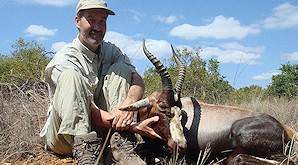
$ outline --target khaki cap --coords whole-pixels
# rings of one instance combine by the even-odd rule
[[[105,9],[107,11],[108,15],[115,15],[115,14],[111,9],[107,7],[107,4],[105,0],[79,0],[78,4],[77,5],[76,10],[77,14],[80,10],[91,9],[97,8],[101,9]]]

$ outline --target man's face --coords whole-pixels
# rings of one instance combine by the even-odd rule
[[[89,10],[80,11],[83,12],[78,15],[80,16],[76,16],[75,21],[76,19],[76,25],[79,30],[80,36],[81,41],[89,48],[92,50],[96,50],[97,48],[100,44],[103,39],[106,32],[106,27],[107,13],[105,10],[101,9],[87,9]]]

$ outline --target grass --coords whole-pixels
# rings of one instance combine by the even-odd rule
[[[25,158],[29,156],[34,156],[42,151],[44,145],[41,138],[39,137],[39,133],[45,121],[48,104],[47,92],[44,85],[39,83],[30,85],[30,88],[25,87],[24,85],[20,87],[15,85],[3,84],[0,85],[0,152],[0,163],[6,161],[14,161]]]
[[[209,157],[211,153],[211,150],[210,143],[208,143],[204,151],[200,150],[197,162],[197,165],[202,165],[206,164],[206,162]]]
[[[298,99],[294,100],[289,100],[282,98],[271,98],[264,100],[258,99],[258,98],[248,102],[240,104],[238,106],[249,109],[256,112],[261,112],[269,114],[273,116],[282,123],[287,125],[295,129],[296,130],[298,130]]]
[[[294,145],[295,143],[293,139],[289,142],[289,143],[284,146],[284,155],[286,155],[287,159],[286,159],[282,162],[286,162],[287,165],[290,164],[290,160],[295,160],[293,159],[297,158],[298,151],[296,148],[295,150],[296,146]],[[296,152],[294,151],[296,150]]]

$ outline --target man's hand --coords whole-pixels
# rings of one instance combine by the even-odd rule
[[[159,120],[159,116],[156,116],[146,119],[143,121],[132,126],[132,131],[138,133],[142,135],[147,136],[151,138],[157,138],[162,139],[162,137],[161,137],[151,128],[150,127],[151,125]]]
[[[94,127],[102,127],[111,128],[113,119],[114,119],[114,115],[110,113],[100,109],[96,106],[94,102],[91,102],[90,108],[91,110],[91,122]]]
[[[116,109],[112,111],[114,112],[113,113],[115,117],[112,123],[112,127],[118,131],[128,130],[129,128],[129,127],[133,121],[134,116],[134,112],[125,111],[121,111],[121,110]]]

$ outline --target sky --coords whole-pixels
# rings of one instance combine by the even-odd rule
[[[285,63],[298,64],[298,0],[210,0],[206,1],[198,0],[127,0],[108,0],[108,6],[117,14],[108,18],[105,40],[116,44],[124,53],[128,55],[138,71],[142,74],[147,68],[152,66],[148,61],[142,51],[142,42],[145,38],[149,50],[162,60],[169,59],[172,55],[170,43],[177,49],[185,47],[191,49],[202,48],[200,55],[203,60],[214,58],[220,62],[220,72],[233,87],[238,88],[253,85],[258,85],[264,87],[270,86],[272,76],[280,73],[279,68]],[[44,46],[47,51],[57,51],[64,45],[71,42],[77,36],[77,30],[74,23],[75,11],[77,0],[0,0],[0,54],[8,55],[12,50],[11,46],[17,39],[21,37],[28,41],[36,40]]]

